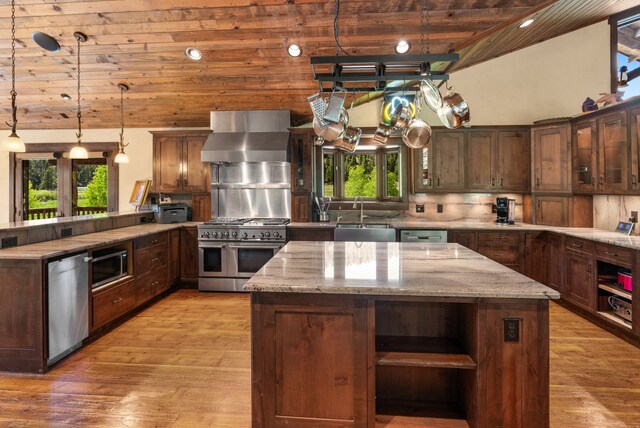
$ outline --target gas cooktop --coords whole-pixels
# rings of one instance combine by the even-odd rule
[[[216,217],[204,223],[204,225],[219,226],[231,226],[235,225],[258,226],[268,226],[285,225],[289,223],[291,219],[285,218],[245,218],[223,217]]]

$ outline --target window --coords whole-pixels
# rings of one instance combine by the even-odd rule
[[[399,147],[369,146],[360,146],[356,152],[352,154],[328,147],[322,147],[323,172],[322,183],[322,192],[324,196],[330,196],[337,200],[351,200],[361,195],[364,199],[382,201],[402,201],[402,187],[403,174],[402,151]]]
[[[612,16],[609,21],[611,28],[611,44],[612,48],[611,57],[611,92],[614,93],[617,89],[625,94],[621,98],[626,99],[640,95],[640,8],[637,7]],[[621,74],[626,69],[627,85],[619,85]]]
[[[58,217],[57,161],[53,158],[45,158],[41,159],[22,159],[23,205],[26,220],[31,220]]]
[[[73,215],[84,215],[107,212],[107,162],[105,158],[91,158],[82,160],[72,160],[72,167],[73,182],[72,187],[72,207]]]

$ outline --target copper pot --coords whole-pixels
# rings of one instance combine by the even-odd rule
[[[373,139],[376,142],[382,145],[385,144],[392,133],[395,129],[395,128],[383,122],[380,122],[374,134]]]
[[[440,119],[445,126],[450,129],[456,129],[469,124],[470,120],[470,110],[468,104],[460,95],[460,94],[452,92],[443,98],[443,106],[436,111]]]
[[[317,136],[328,142],[334,141],[339,139],[343,136],[349,120],[348,112],[343,108],[340,115],[340,121],[337,123],[330,123],[324,127],[321,126],[318,118],[314,116],[313,125],[313,129]]]
[[[395,128],[402,129],[408,125],[412,118],[412,112],[410,107],[403,104],[399,103],[395,108],[391,114],[390,119],[390,125]]]
[[[428,145],[431,139],[432,132],[431,128],[427,123],[420,119],[412,119],[408,126],[403,131],[402,138],[404,143],[409,147],[415,149],[420,149]]]

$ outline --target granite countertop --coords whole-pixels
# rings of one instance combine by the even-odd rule
[[[47,259],[86,250],[95,247],[107,245],[156,233],[175,229],[183,227],[194,226],[199,223],[187,222],[188,223],[168,224],[164,224],[152,223],[114,229],[106,231],[75,236],[32,244],[0,249],[0,260],[35,259]]]
[[[559,293],[500,264],[457,244],[322,242],[292,241],[281,250],[257,273],[244,286],[245,291],[258,292],[309,293],[384,295],[472,298],[556,299],[560,297]]]
[[[502,225],[491,222],[480,222],[464,221],[442,222],[426,221],[412,218],[410,219],[393,219],[388,221],[380,220],[371,220],[370,223],[387,223],[396,229],[420,229],[453,231],[457,230],[498,231],[547,231],[598,242],[620,246],[640,251],[640,236],[627,236],[616,232],[590,228],[577,228],[536,225],[521,222],[513,225]],[[293,228],[309,228],[313,227],[326,228],[336,228],[336,222],[315,223],[309,222],[296,222],[287,226]]]

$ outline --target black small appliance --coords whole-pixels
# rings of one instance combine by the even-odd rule
[[[509,224],[509,207],[508,198],[504,197],[496,197],[496,212],[497,214],[496,223],[503,224]]]

